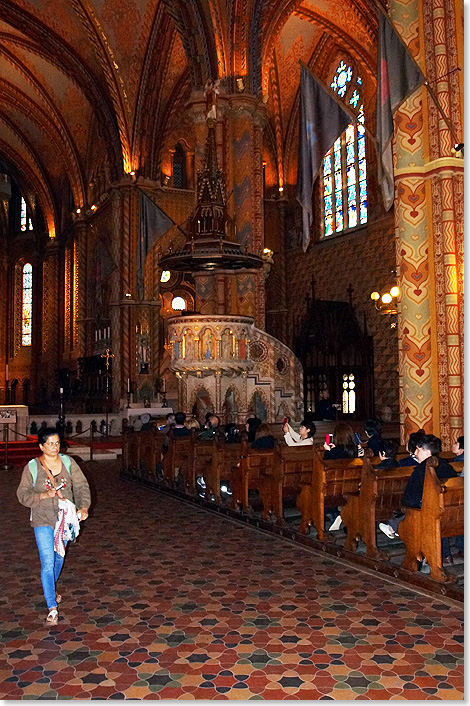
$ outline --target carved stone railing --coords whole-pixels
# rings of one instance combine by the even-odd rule
[[[249,357],[249,343],[252,337],[254,327],[252,317],[228,316],[218,317],[210,315],[195,315],[170,318],[168,322],[168,337],[171,348],[171,369],[175,371],[191,373],[195,374],[203,371],[237,373],[245,372],[252,369],[253,364]]]

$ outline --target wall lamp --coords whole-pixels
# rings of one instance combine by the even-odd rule
[[[369,295],[374,304],[376,310],[385,315],[396,316],[398,312],[397,307],[397,299],[400,293],[399,287],[395,285],[389,288],[389,290],[382,293],[374,291]],[[396,322],[392,322],[390,326],[392,328],[396,328]]]

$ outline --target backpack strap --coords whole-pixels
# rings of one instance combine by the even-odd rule
[[[70,457],[64,454],[59,454],[60,457],[62,461],[70,475],[71,475],[71,461]]]
[[[32,477],[33,487],[35,487],[38,471],[37,459],[31,459],[28,464],[29,469]]]

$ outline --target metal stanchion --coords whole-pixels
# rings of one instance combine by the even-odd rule
[[[91,424],[90,429],[90,461],[93,461],[93,449],[94,435],[95,425],[93,424]]]
[[[9,470],[13,468],[13,464],[8,463],[8,451],[9,429],[9,424],[5,424],[4,427],[4,440],[5,446],[4,459],[4,463],[0,465],[1,470]]]

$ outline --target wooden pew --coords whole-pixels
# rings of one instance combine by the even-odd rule
[[[163,481],[172,487],[176,487],[176,480],[178,471],[182,475],[184,480],[185,490],[192,488],[194,492],[194,483],[192,483],[194,459],[194,445],[195,443],[194,434],[183,437],[174,437],[172,431],[169,431],[169,446],[163,457]]]
[[[239,486],[241,443],[227,443],[221,439],[213,441],[211,462],[204,465],[203,476],[206,487],[205,492],[205,499],[210,500],[214,497],[216,503],[221,504],[222,500],[220,493],[221,482],[225,480],[232,491],[232,507],[239,508],[234,499],[233,489]],[[239,491],[234,492],[236,496]]]
[[[279,506],[279,492],[281,492],[281,508],[282,506],[282,467],[277,457],[279,450],[278,445],[273,449],[252,449],[245,439],[240,446],[240,474],[233,478],[232,490],[233,494],[233,502],[236,507],[239,503],[243,511],[247,513],[253,513],[248,498],[249,490],[258,489],[263,506],[261,514],[263,520],[269,520],[274,506]]]
[[[347,528],[347,537],[344,548],[353,552],[357,549],[358,541],[362,538],[367,548],[366,555],[372,558],[387,561],[389,556],[377,548],[376,535],[376,522],[387,522],[393,515],[393,511],[401,509],[401,500],[403,493],[414,467],[410,466],[387,469],[376,469],[372,462],[371,452],[366,451],[363,460],[360,491],[348,496],[347,501],[341,512],[342,520]]]
[[[160,434],[157,429],[152,429],[141,431],[135,431],[127,429],[124,433],[124,439],[122,459],[122,466],[123,470],[130,472],[139,477],[156,481],[156,465],[160,461],[161,451],[164,435]]]
[[[302,515],[301,531],[307,533],[309,525],[313,524],[317,532],[317,536],[320,541],[324,541],[329,538],[324,528],[324,512],[326,508],[346,505],[348,495],[355,493],[359,490],[362,468],[362,459],[358,458],[333,460],[323,460],[323,444],[315,444],[314,449],[314,464],[311,484],[304,485],[300,494],[297,499],[297,505]]]
[[[209,473],[213,463],[213,458],[214,448],[217,442],[217,437],[209,440],[201,440],[195,437],[191,470],[191,478],[188,479],[187,484],[188,488],[193,489],[196,493],[196,479],[201,476],[206,484],[205,499],[210,499],[207,488],[207,482],[205,478]]]
[[[439,461],[435,456],[427,459],[421,509],[405,508],[405,517],[399,525],[398,530],[399,535],[406,547],[406,554],[401,566],[411,571],[417,571],[417,562],[425,557],[427,562],[431,569],[430,577],[437,581],[444,582],[453,580],[443,568],[442,562],[441,539],[445,537],[453,537],[464,533],[464,477],[459,477],[441,480],[436,477],[435,469]]]

